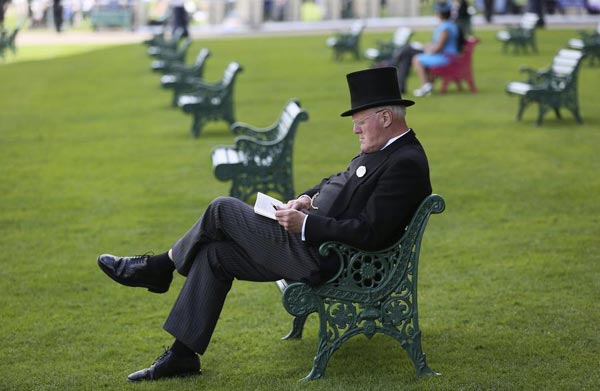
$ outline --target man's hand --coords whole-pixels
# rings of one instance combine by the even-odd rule
[[[288,201],[284,209],[305,210],[309,210],[311,207],[311,199],[308,195],[303,195],[296,199]]]
[[[298,210],[291,208],[284,208],[280,207],[276,210],[275,214],[277,222],[287,231],[293,233],[301,233],[302,227],[306,214]]]

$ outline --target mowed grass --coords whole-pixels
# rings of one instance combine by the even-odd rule
[[[301,389],[320,390],[594,390],[600,383],[600,201],[600,121],[599,102],[600,68],[584,65],[580,74],[580,105],[585,124],[579,127],[567,111],[561,121],[548,114],[542,127],[533,126],[537,108],[529,108],[522,122],[515,122],[517,99],[504,93],[505,82],[520,79],[518,66],[545,67],[568,39],[576,35],[575,30],[540,30],[538,55],[504,55],[490,30],[477,33],[483,42],[475,48],[475,71],[479,94],[455,91],[418,100],[407,116],[429,155],[434,191],[446,199],[447,211],[431,218],[422,247],[419,289],[420,321],[428,364],[443,376],[418,380],[408,356],[394,340],[384,336],[352,338],[333,355],[324,380],[306,384],[296,381],[309,372],[316,349],[317,317],[310,317],[303,341],[281,341],[291,323],[274,284],[235,283],[203,362],[204,376],[131,385],[125,381],[127,374],[150,364],[173,339],[161,327],[184,279],[176,277],[169,293],[162,295],[120,286],[105,277],[95,264],[97,255],[107,252],[124,255],[165,250],[189,228],[212,198],[229,193],[229,183],[218,182],[213,176],[209,153],[214,146],[234,141],[224,122],[209,123],[198,140],[190,136],[191,118],[169,106],[171,95],[159,87],[159,76],[149,71],[150,60],[141,44],[112,47],[44,61],[10,63],[0,66],[0,291],[0,337],[0,390],[177,390],[200,389],[223,390]],[[332,172],[344,169],[359,148],[349,120],[338,115],[350,106],[344,74],[367,67],[368,62],[334,62],[322,35],[198,40],[190,52],[190,62],[202,46],[212,50],[205,78],[216,81],[229,61],[236,60],[244,67],[235,90],[237,119],[263,127],[274,121],[289,98],[299,98],[311,118],[299,127],[294,154],[296,192],[301,192]],[[364,48],[392,33],[371,33],[364,36]],[[425,42],[431,33],[420,30],[414,38]],[[413,74],[408,88],[418,87]]]

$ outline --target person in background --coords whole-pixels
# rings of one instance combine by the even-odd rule
[[[430,94],[433,87],[427,72],[427,67],[436,67],[446,65],[455,56],[459,53],[459,42],[461,35],[457,26],[451,19],[452,5],[448,2],[443,2],[435,4],[435,10],[440,20],[440,24],[435,28],[432,40],[430,44],[426,46],[424,52],[416,55],[412,59],[412,64],[421,82],[421,87],[415,90],[413,94],[418,97],[424,96]]]
[[[188,37],[189,35],[188,29],[189,19],[187,12],[184,6],[186,0],[172,0],[171,4],[173,11],[173,34],[178,29],[184,30],[183,31],[182,37]]]
[[[483,0],[484,8],[484,15],[485,19],[488,24],[493,22],[492,21],[494,12],[494,0]]]
[[[53,15],[56,32],[61,32],[62,30],[63,18],[63,7],[61,1],[62,0],[53,0]]]
[[[440,20],[440,22],[434,31],[431,43],[425,46],[418,42],[412,42],[401,49],[395,57],[388,62],[376,65],[377,66],[393,66],[397,67],[399,87],[402,93],[406,93],[406,82],[410,73],[411,66],[418,66],[421,73],[424,67],[429,66],[446,64],[452,56],[458,54],[458,45],[460,38],[459,31],[455,23],[451,20],[452,6],[450,2],[443,1],[435,4],[434,9]],[[422,83],[422,87],[414,91],[415,96],[421,96],[429,94],[432,90],[432,86],[425,74],[419,74]],[[421,59],[416,59],[421,55]]]
[[[463,37],[467,37],[472,35],[472,25],[471,20],[473,9],[470,5],[468,0],[459,0],[456,12],[455,21],[458,28],[461,30]]]

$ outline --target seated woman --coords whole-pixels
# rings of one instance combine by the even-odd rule
[[[440,19],[440,23],[434,31],[432,41],[426,49],[424,45],[418,42],[412,42],[398,51],[391,60],[383,61],[375,65],[375,67],[392,66],[397,67],[398,80],[401,93],[406,93],[406,81],[410,72],[412,65],[418,62],[417,67],[417,72],[424,71],[419,74],[423,85],[427,85],[423,90],[416,90],[416,96],[422,96],[431,92],[431,87],[424,68],[434,66],[438,64],[443,65],[449,61],[451,57],[459,52],[459,43],[462,37],[456,24],[450,19],[452,8],[451,3],[443,1],[435,4],[433,8]],[[416,60],[417,56],[421,56],[419,60]],[[421,60],[424,56],[424,62]]]
[[[445,65],[456,55],[459,53],[458,45],[460,37],[459,30],[455,23],[450,19],[451,13],[451,4],[444,2],[435,4],[435,11],[440,19],[440,23],[434,30],[432,41],[425,49],[425,51],[412,57],[412,65],[420,79],[422,84],[420,88],[414,90],[413,94],[418,97],[431,93],[432,89],[432,84],[427,73],[427,68]]]

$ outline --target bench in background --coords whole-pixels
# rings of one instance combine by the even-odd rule
[[[4,58],[5,51],[10,50],[14,56],[17,50],[16,45],[16,37],[20,29],[19,25],[11,31],[10,33],[9,30],[3,28],[0,32],[0,58]]]
[[[344,54],[348,52],[352,54],[356,60],[360,59],[360,39],[365,28],[365,23],[357,19],[352,25],[350,31],[337,33],[335,36],[329,37],[326,41],[326,45],[333,49],[334,57],[337,60],[341,60]]]
[[[574,38],[569,40],[568,43],[569,48],[583,51],[585,55],[589,58],[589,63],[592,67],[598,59],[600,64],[600,23],[598,23],[596,30],[591,32],[585,31],[579,31],[580,38]]]
[[[172,107],[176,107],[179,96],[185,91],[189,90],[189,86],[194,84],[195,82],[203,80],[204,71],[206,60],[210,55],[210,51],[204,47],[199,52],[193,65],[189,66],[183,63],[177,62],[166,63],[160,71],[164,73],[161,77],[161,86],[166,89],[173,89]]]
[[[561,118],[559,108],[564,107],[571,111],[578,123],[583,123],[579,112],[578,97],[578,75],[584,55],[581,51],[566,49],[561,49],[554,58],[551,66],[547,69],[535,70],[528,67],[521,67],[521,72],[527,73],[527,80],[523,82],[509,82],[506,87],[507,93],[519,96],[519,107],[516,120],[521,120],[523,113],[527,106],[533,103],[537,103],[539,108],[536,124],[541,125],[544,114],[549,110],[553,109],[557,117]]]
[[[184,39],[183,35],[185,30],[178,28],[173,33],[168,39],[164,34],[155,36],[152,40],[147,41],[148,45],[147,54],[151,57],[158,57],[162,51],[167,51],[174,52],[180,46],[180,42]]]
[[[516,52],[520,50],[527,51],[528,47],[531,47],[532,51],[536,52],[538,51],[537,47],[535,31],[539,18],[537,14],[529,12],[523,15],[518,26],[507,26],[505,30],[499,31],[496,36],[503,44],[503,50],[506,52],[509,46],[513,45],[513,52]]]
[[[132,9],[123,7],[122,8],[95,6],[91,12],[91,25],[94,30],[105,27],[117,27],[132,30],[133,28],[133,14]]]
[[[211,156],[215,177],[222,181],[232,181],[230,196],[246,201],[258,191],[265,193],[279,193],[286,201],[294,198],[293,173],[293,148],[295,136],[299,123],[308,119],[308,114],[301,107],[297,100],[292,99],[285,106],[278,120],[271,126],[264,128],[258,128],[251,125],[239,122],[234,124],[231,128],[232,132],[237,135],[234,145],[228,146],[218,146],[213,149]]]
[[[150,56],[155,58],[151,65],[152,70],[161,71],[167,64],[176,62],[181,63],[185,63],[187,54],[192,42],[190,39],[186,38],[181,40],[175,48],[162,48],[153,52]]]
[[[191,131],[194,137],[198,137],[205,123],[209,121],[225,120],[231,126],[235,121],[233,96],[236,77],[243,68],[236,62],[231,62],[226,68],[223,74],[221,81],[214,83],[203,81],[197,81],[188,85],[188,90],[178,97],[177,104],[184,112],[193,115]]]
[[[450,82],[456,83],[458,90],[462,89],[461,81],[465,81],[473,93],[477,92],[474,80],[473,69],[473,62],[472,57],[475,46],[479,43],[479,39],[472,37],[467,38],[467,39],[462,52],[456,56],[446,65],[438,67],[433,67],[428,69],[429,74],[435,78],[439,78],[443,81],[440,90],[441,95],[445,93]]]
[[[399,27],[394,33],[392,40],[388,41],[377,41],[377,48],[369,48],[365,50],[364,56],[368,59],[372,61],[372,66],[380,63],[383,61],[387,62],[392,60],[395,54],[397,54],[410,40],[413,34],[412,28],[404,27]]]

